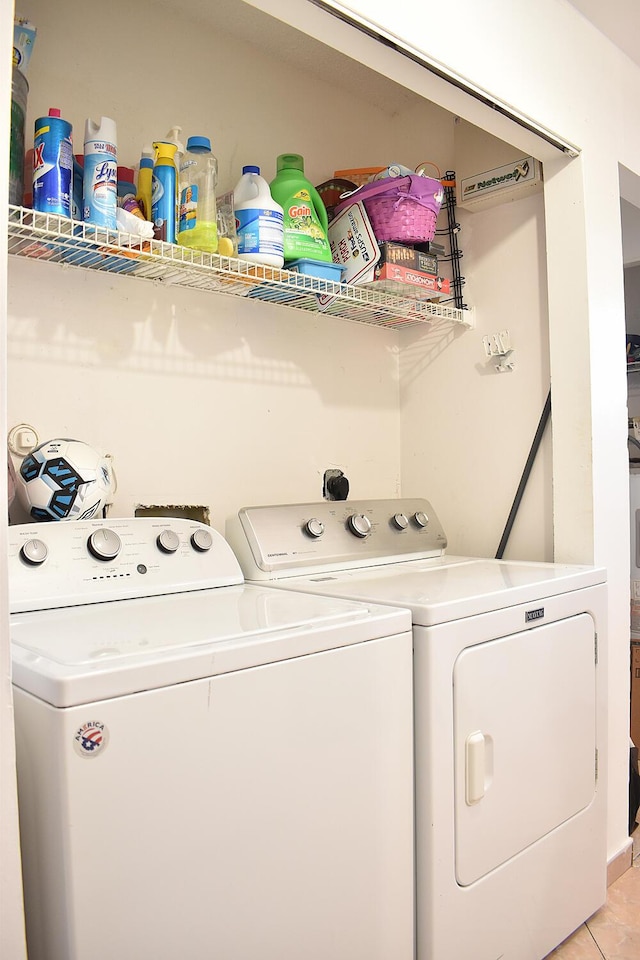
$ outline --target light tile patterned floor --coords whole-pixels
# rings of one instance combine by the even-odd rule
[[[640,960],[640,826],[634,833],[634,857],[632,867],[608,888],[607,904],[577,930],[574,934],[549,955],[548,960],[629,960]]]

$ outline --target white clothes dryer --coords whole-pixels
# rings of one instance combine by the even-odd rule
[[[227,525],[227,535],[247,579],[282,589],[409,607],[413,618],[416,782],[417,960],[540,960],[604,903],[606,895],[606,713],[605,570],[583,566],[490,560],[446,555],[446,536],[429,501],[419,499],[302,504],[244,508]]]
[[[211,956],[232,960],[413,960],[414,880],[411,617],[407,610],[244,585],[238,564],[225,540],[211,528],[184,519],[111,519],[10,527],[9,575],[20,816],[29,960],[210,960]]]

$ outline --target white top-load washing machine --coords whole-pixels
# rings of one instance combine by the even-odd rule
[[[444,532],[429,502],[419,499],[258,506],[243,509],[227,525],[227,535],[247,579],[282,589],[410,607],[413,617],[416,781],[417,960],[540,960],[603,904],[606,895],[605,728],[606,653],[605,642],[606,580],[603,569],[557,564],[515,562],[448,556]]]
[[[241,570],[226,541],[211,528],[184,519],[111,519],[10,527],[11,624],[21,832],[30,960],[391,960],[413,960],[414,888],[411,619],[408,611],[373,604],[294,594],[243,584]]]

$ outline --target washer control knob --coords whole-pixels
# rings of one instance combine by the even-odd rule
[[[304,532],[314,539],[320,538],[324,532],[324,524],[318,518],[311,518],[304,524]]]
[[[106,528],[100,528],[92,533],[89,538],[87,544],[90,553],[97,559],[103,561],[112,561],[117,557],[121,549],[122,545],[120,537],[113,531]]]
[[[427,514],[422,511],[419,511],[414,514],[413,519],[419,528],[424,528],[428,525],[429,521]]]
[[[369,535],[371,531],[371,523],[368,517],[363,514],[354,514],[349,517],[347,523],[349,531],[356,536],[363,539]]]
[[[408,526],[408,520],[405,514],[401,513],[396,513],[392,519],[392,523],[397,529],[401,531],[405,530]]]
[[[48,555],[48,549],[42,540],[35,538],[24,543],[20,550],[20,555],[25,562],[33,566],[37,566],[43,563],[46,559]]]
[[[177,534],[172,530],[166,529],[161,531],[157,538],[156,542],[158,547],[163,553],[172,554],[178,550],[180,544],[180,540]]]
[[[191,542],[192,546],[196,551],[204,553],[208,551],[213,546],[213,538],[210,532],[205,529],[198,529],[191,535]]]

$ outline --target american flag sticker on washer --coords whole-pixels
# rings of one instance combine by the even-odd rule
[[[102,754],[108,744],[109,738],[108,728],[102,723],[98,721],[88,721],[78,728],[74,736],[74,748],[77,754],[83,758],[94,758]]]

